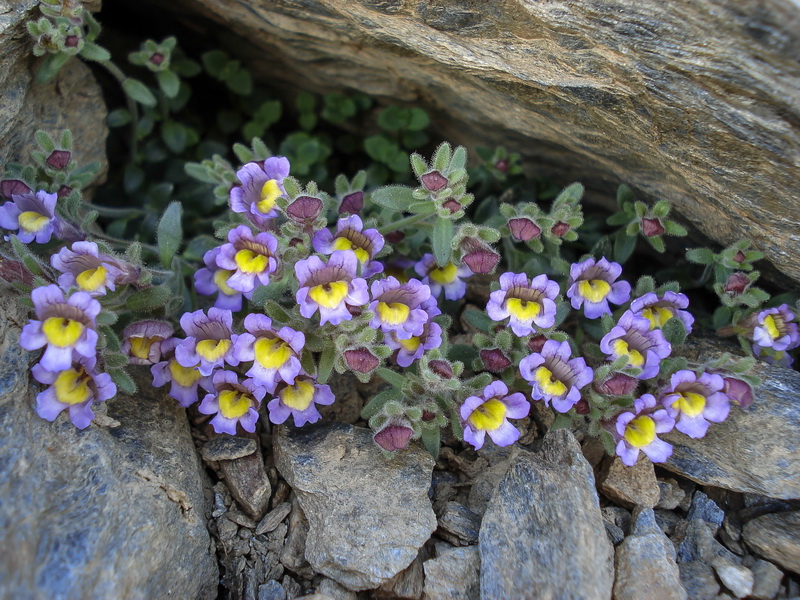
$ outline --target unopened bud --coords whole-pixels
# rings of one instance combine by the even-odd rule
[[[70,48],[77,47],[79,44],[80,40],[79,36],[75,35],[70,35],[66,37],[65,42],[65,46]]]
[[[432,171],[421,176],[421,180],[424,187],[428,190],[433,192],[437,192],[445,188],[448,183],[448,179],[442,175],[439,171]]]
[[[60,186],[56,193],[58,198],[63,198],[67,196],[72,192],[72,188],[66,185],[61,185],[63,186]]]
[[[480,351],[480,357],[486,369],[492,372],[498,373],[504,370],[511,365],[511,361],[498,347],[493,349],[484,349]]]
[[[531,351],[535,353],[541,353],[544,345],[548,340],[547,336],[541,335],[536,335],[531,338],[528,342],[528,346]]]
[[[359,348],[344,351],[344,356],[347,366],[353,371],[364,374],[369,373],[379,366],[379,359],[373,355],[370,351],[365,348]]]
[[[656,218],[643,218],[641,221],[642,232],[647,237],[654,237],[659,236],[665,233],[665,229],[660,220]]]
[[[638,381],[636,378],[620,373],[615,374],[601,382],[594,384],[594,389],[599,393],[611,396],[624,396],[632,393],[638,388]]]
[[[451,198],[443,203],[443,207],[447,209],[452,213],[456,213],[458,211],[462,208],[461,204],[453,198]]]
[[[727,395],[730,400],[743,408],[749,407],[754,402],[754,393],[750,384],[743,380],[731,377],[723,377],[724,386],[723,393]]]
[[[488,274],[494,271],[500,260],[499,254],[488,249],[471,252],[463,257],[463,261],[474,273],[481,274]]]
[[[580,399],[574,406],[576,413],[580,415],[587,415],[590,411],[590,407],[588,403],[584,398],[580,398]]]
[[[156,52],[149,59],[152,64],[156,66],[160,66],[164,61],[165,60],[165,56],[161,53]]]
[[[403,419],[397,422],[389,424],[375,434],[373,439],[380,447],[389,452],[393,452],[404,449],[408,446],[409,441],[414,432],[409,423]]]
[[[384,235],[384,239],[390,243],[398,243],[402,241],[405,237],[404,233],[400,231],[394,231]]]
[[[307,196],[300,196],[287,206],[286,211],[287,215],[297,222],[305,222],[312,221],[321,213],[323,206],[322,201],[318,198]]]
[[[453,378],[454,374],[451,365],[447,361],[436,359],[429,361],[428,365],[431,371],[443,378],[448,379]]]
[[[746,274],[742,272],[733,272],[728,278],[725,284],[724,291],[733,296],[737,296],[743,293],[751,283],[750,280]]]
[[[737,253],[733,258],[734,261],[740,264],[742,264],[746,259],[746,257],[744,253],[740,250]]]
[[[47,165],[55,169],[59,169],[60,170],[66,168],[69,163],[71,158],[71,154],[69,151],[61,150],[54,150],[45,161]]]
[[[552,234],[558,237],[563,237],[570,229],[570,225],[564,222],[560,221],[554,225],[551,229]]]
[[[13,200],[12,195],[23,195],[32,192],[31,188],[23,182],[19,180],[4,180],[0,182],[0,195],[9,200]]]
[[[532,239],[537,238],[541,235],[541,228],[535,223],[529,219],[525,218],[516,218],[508,220],[508,224],[512,237],[517,241],[527,242]]]
[[[505,174],[508,170],[509,164],[508,160],[504,159],[503,159],[496,161],[495,165],[494,165],[497,170]]]
[[[424,410],[422,416],[422,421],[426,422],[430,422],[436,418],[436,414],[433,412],[426,410]]]
[[[341,204],[338,210],[339,214],[347,213],[356,214],[363,208],[364,202],[364,196],[363,191],[355,191],[343,197]]]

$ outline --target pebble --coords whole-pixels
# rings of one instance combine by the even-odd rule
[[[255,529],[255,534],[259,535],[267,533],[272,531],[288,516],[291,511],[292,505],[287,502],[283,502],[272,509],[260,522]]]
[[[437,552],[437,557],[424,562],[424,600],[480,600],[480,552],[476,546],[467,546],[448,550],[443,552]]]
[[[453,501],[446,503],[438,518],[438,526],[437,535],[457,546],[463,546],[477,544],[481,522],[481,516],[473,512],[461,504]]]
[[[287,600],[287,593],[285,588],[277,581],[271,580],[273,581],[268,581],[258,587],[258,600]]]
[[[226,518],[243,527],[250,529],[254,529],[256,525],[254,521],[248,517],[243,513],[239,511],[228,511],[225,515]]]
[[[771,600],[777,596],[781,586],[781,582],[784,576],[783,572],[770,562],[758,558],[751,567],[754,579],[752,597],[757,600]]]
[[[724,511],[712,500],[703,492],[698,490],[694,493],[689,511],[687,515],[686,520],[698,519],[714,526],[714,532],[715,534],[723,522],[725,515]]]
[[[687,562],[679,563],[680,580],[688,596],[692,600],[715,600],[721,589],[719,584],[715,576],[713,568],[707,563],[700,561],[691,561]]]
[[[241,508],[253,518],[257,520],[263,516],[267,508],[271,491],[271,486],[266,474],[262,457],[260,451],[249,455],[231,460],[222,460],[218,463],[223,476],[231,493]]]
[[[743,538],[756,554],[794,573],[800,574],[800,511],[789,511],[785,512],[763,515],[746,523],[743,528]]]
[[[332,600],[357,600],[357,594],[345,588],[333,580],[324,577],[317,587],[317,593],[326,596]]]
[[[672,510],[678,507],[686,495],[686,492],[683,490],[675,479],[668,479],[666,480],[660,480],[658,483],[660,493],[658,502],[655,507],[659,509]]]
[[[632,467],[625,466],[618,457],[614,457],[609,463],[607,468],[600,476],[600,491],[608,498],[623,507],[631,509],[637,506],[653,507],[658,503],[660,496],[660,491],[652,463],[645,460],[639,461]]]
[[[206,461],[217,462],[221,460],[232,460],[253,454],[259,448],[255,439],[237,436],[221,435],[213,438],[204,444],[201,450],[201,455]]]
[[[713,561],[712,565],[723,585],[738,598],[744,598],[748,596],[752,593],[754,584],[754,577],[752,571],[745,567],[731,562],[726,559],[719,557]]]

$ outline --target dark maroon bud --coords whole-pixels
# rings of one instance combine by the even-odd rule
[[[500,260],[500,255],[488,249],[486,250],[481,250],[469,253],[463,257],[463,261],[474,273],[483,274],[488,274],[494,271]]]
[[[508,170],[509,164],[508,160],[504,159],[500,159],[502,160],[498,160],[495,164],[495,168],[499,171],[505,174]]]
[[[423,413],[422,417],[422,421],[426,422],[430,422],[436,418],[436,414],[430,411],[424,410]]]
[[[599,393],[611,396],[621,396],[630,394],[634,392],[638,386],[639,381],[635,378],[621,373],[616,373],[604,381],[594,384],[594,389]]]
[[[744,253],[740,250],[737,253],[733,258],[734,261],[740,264],[742,264],[746,259],[746,257]]]
[[[303,242],[300,238],[293,238],[288,242],[289,247],[295,247]]]
[[[68,186],[64,185],[62,185],[57,191],[57,196],[58,198],[62,198],[67,196],[72,192],[72,188]]]
[[[432,171],[421,176],[423,186],[428,190],[434,192],[440,191],[446,187],[448,183],[448,179],[443,176],[439,171]]]
[[[724,289],[725,292],[733,296],[737,296],[743,293],[751,283],[750,280],[746,274],[742,272],[734,272],[729,277],[726,282]]]
[[[156,52],[149,59],[152,64],[156,66],[160,66],[164,61],[165,60],[165,56],[161,53]]]
[[[373,439],[380,447],[389,452],[393,452],[404,449],[408,446],[409,441],[414,432],[412,428],[406,424],[392,424],[383,428],[374,435]]]
[[[642,218],[641,223],[642,231],[646,237],[653,237],[662,235],[666,231],[660,220],[656,218]]]
[[[541,235],[541,228],[528,218],[516,218],[508,220],[508,224],[512,237],[517,241],[527,242],[532,239],[537,238]]]
[[[484,349],[480,351],[480,357],[486,369],[492,372],[499,373],[511,365],[511,360],[498,348],[493,349]]]
[[[443,206],[448,209],[451,213],[455,213],[462,208],[460,203],[453,198],[451,198],[443,203]]]
[[[362,307],[346,304],[346,307],[348,311],[352,316],[357,317],[361,316],[362,313],[363,315],[363,311]]]
[[[363,208],[364,200],[364,196],[363,191],[357,191],[349,194],[344,197],[338,210],[339,214],[347,213],[356,214]]]
[[[531,351],[535,353],[541,353],[544,345],[549,339],[543,335],[536,335],[531,338],[528,342],[528,346]]]
[[[356,372],[365,374],[374,370],[379,364],[380,360],[365,348],[359,348],[344,351],[344,356],[347,367]]]
[[[580,415],[587,415],[590,411],[590,407],[587,401],[582,397],[574,406],[576,413]]]
[[[731,377],[723,377],[724,386],[723,393],[727,395],[731,401],[743,408],[749,407],[754,402],[754,393],[752,387],[746,381]]]
[[[443,360],[436,359],[429,361],[428,365],[431,370],[432,371],[441,377],[446,379],[450,379],[454,376],[452,368],[450,364]]]
[[[19,180],[4,180],[0,182],[0,195],[9,200],[13,200],[12,195],[23,195],[32,192],[32,189],[23,182]]]
[[[70,48],[79,46],[80,39],[79,36],[75,35],[68,35],[65,41],[65,46]]]
[[[300,196],[285,208],[287,215],[296,221],[301,222],[313,221],[321,212],[323,207],[322,201],[318,198],[307,196]]]
[[[59,169],[60,170],[66,168],[69,163],[71,158],[71,154],[69,151],[61,150],[54,150],[45,161],[47,165],[55,169]]]
[[[12,260],[8,260],[0,257],[0,278],[11,283],[21,283],[28,286],[32,286],[34,281],[34,276],[25,266],[22,262]]]
[[[559,221],[552,227],[551,232],[554,236],[560,237],[564,236],[570,229],[570,225],[564,222]]]
[[[384,239],[390,243],[398,243],[402,241],[405,237],[404,233],[400,231],[394,231],[384,235]]]

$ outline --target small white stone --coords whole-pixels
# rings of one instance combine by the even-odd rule
[[[724,558],[719,558],[714,561],[713,566],[717,574],[724,586],[734,594],[738,598],[744,598],[752,594],[754,582],[754,577],[752,571],[745,567],[736,564]]]

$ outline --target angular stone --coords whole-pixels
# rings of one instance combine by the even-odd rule
[[[715,531],[722,525],[725,515],[724,511],[712,500],[707,497],[703,492],[698,490],[694,493],[689,511],[686,518],[688,520],[699,519],[715,527]]]
[[[715,576],[713,568],[707,563],[700,561],[692,561],[688,562],[679,563],[679,567],[681,582],[691,600],[716,600],[718,594],[721,588]]]
[[[736,598],[744,598],[751,595],[754,584],[754,577],[751,570],[743,566],[731,562],[723,558],[717,558],[712,565],[724,587],[731,591]]]
[[[746,542],[758,555],[795,573],[800,574],[800,510],[780,513],[768,514],[752,520],[745,524],[743,530],[743,537]]]
[[[318,594],[325,596],[331,600],[357,600],[357,594],[345,588],[333,580],[325,578],[320,583],[317,590]]]
[[[284,479],[293,487],[310,525],[304,555],[314,569],[354,591],[373,588],[390,579],[410,564],[437,526],[436,519],[427,495],[434,461],[428,453],[414,445],[387,460],[373,441],[369,430],[346,425],[327,424],[295,431],[285,427],[277,428],[274,439],[276,465]]]
[[[259,535],[273,531],[289,514],[291,511],[291,504],[287,502],[284,502],[278,505],[265,516],[255,529],[255,534]]]
[[[716,540],[712,531],[717,528],[698,519],[694,519],[678,527],[683,526],[683,538],[678,545],[677,556],[679,562],[703,561],[710,564],[718,557],[722,557],[730,561],[739,564],[741,560]]]
[[[660,493],[659,500],[655,508],[668,510],[672,510],[678,507],[686,494],[675,479],[670,479],[658,482]]]
[[[631,534],[616,548],[616,577],[614,585],[614,600],[638,600],[646,598],[650,600],[687,600],[687,594],[680,581],[680,574],[675,559],[675,550],[671,542],[661,531],[655,520],[655,516],[652,509],[648,508],[635,513]]]
[[[424,574],[422,557],[428,555],[423,548],[415,560],[405,569],[390,580],[381,585],[378,589],[373,592],[374,598],[384,598],[394,600],[418,600],[422,598],[424,586]]]
[[[605,473],[600,477],[600,490],[606,497],[624,507],[630,509],[636,506],[643,506],[651,509],[658,503],[660,496],[660,491],[655,475],[653,465],[650,461],[639,461],[632,467],[625,466],[618,457],[614,457]]]
[[[255,453],[231,460],[223,460],[218,463],[230,492],[244,511],[257,520],[263,516],[267,509],[271,492],[271,486],[264,467],[263,459],[260,452]]]
[[[452,549],[424,562],[424,600],[480,600],[480,571],[481,565],[479,548],[475,546],[470,546]]]
[[[752,597],[757,600],[771,600],[778,595],[783,577],[783,572],[770,562],[759,559],[753,564],[751,568],[754,578]]]
[[[165,589],[182,598],[215,598],[219,571],[206,525],[207,504],[203,490],[208,484],[194,446],[185,410],[151,386],[147,368],[130,369],[141,390],[132,396],[120,395],[106,404],[107,414],[121,424],[112,430],[92,424],[83,431],[75,429],[64,412],[52,423],[39,418],[34,411],[34,396],[41,388],[27,378],[32,356],[18,347],[19,330],[14,323],[24,323],[27,318],[16,297],[4,292],[0,297],[0,431],[0,543],[5,550],[0,555],[0,598],[84,598],[163,597]]]
[[[457,546],[461,546],[470,545],[478,543],[479,532],[481,521],[481,517],[461,504],[453,501],[446,503],[438,518],[438,523],[439,527],[438,532],[439,536]]]
[[[287,600],[287,595],[286,591],[278,581],[273,580],[259,586],[258,591],[258,600]]]
[[[613,582],[613,549],[606,536],[600,511],[591,467],[583,456],[574,436],[567,429],[548,432],[540,452],[517,455],[488,505],[480,531],[481,579],[482,598],[520,598],[535,590],[539,597],[570,597],[587,599],[610,599]]]
[[[311,577],[313,574],[305,557],[305,552],[309,525],[298,500],[294,498],[289,519],[288,535],[281,551],[280,562],[293,572]],[[282,542],[287,530],[286,525],[281,524],[275,530],[271,537]],[[282,531],[284,535],[276,535]]]
[[[201,451],[201,455],[205,460],[214,462],[224,460],[232,460],[253,454],[258,449],[258,445],[255,439],[237,436],[219,435],[209,440],[203,447]]]

